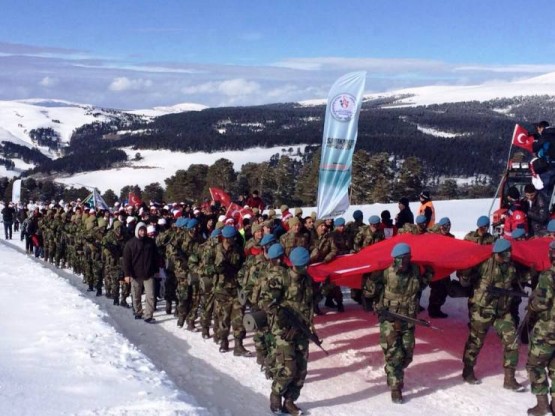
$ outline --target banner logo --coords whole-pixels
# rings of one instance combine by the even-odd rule
[[[346,122],[350,121],[357,110],[357,106],[355,97],[349,94],[342,93],[334,97],[331,103],[331,113],[334,118],[339,121]]]

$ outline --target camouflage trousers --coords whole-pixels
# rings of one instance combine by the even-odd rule
[[[176,275],[177,284],[177,288],[176,292],[177,296],[177,305],[178,325],[182,326],[185,320],[191,309],[192,300],[191,293],[191,288],[190,288],[187,276],[180,273]]]
[[[44,240],[44,260],[49,262],[53,264],[54,262],[55,254],[57,245],[55,240],[50,238]]]
[[[212,325],[212,320],[214,317],[214,328],[216,329],[218,326],[215,316],[214,309],[215,311],[215,296],[213,291],[213,287],[211,283],[212,279],[201,275],[200,282],[200,301],[199,310],[200,320],[200,324],[202,328],[208,328]]]
[[[284,339],[282,330],[274,331],[272,331],[275,341],[275,346],[273,351],[274,359],[273,367],[271,373],[273,374],[272,391],[273,393],[291,400],[296,401],[299,397],[307,375],[307,365],[309,353],[308,339],[302,335],[298,334],[291,340]]]
[[[233,335],[235,339],[244,339],[246,334],[245,328],[243,324],[244,311],[244,307],[239,301],[238,297],[216,292],[215,297],[215,321],[217,320],[219,326],[214,328],[218,338],[220,341],[229,339],[228,338],[231,328],[233,328]]]
[[[518,363],[518,344],[516,338],[516,330],[514,322],[509,311],[498,313],[491,309],[487,309],[474,304],[471,308],[470,333],[464,349],[463,360],[464,365],[474,367],[476,363],[478,354],[483,346],[488,330],[492,325],[500,338],[504,348],[503,367],[515,369]]]
[[[189,282],[189,286],[190,308],[189,312],[187,315],[186,320],[189,326],[193,326],[198,315],[201,300],[201,296],[198,277],[193,277]]]
[[[67,254],[66,243],[63,241],[59,241],[56,245],[54,257],[54,262],[57,267],[63,267],[66,261],[66,252]]]
[[[390,388],[396,388],[403,385],[404,379],[404,371],[412,361],[415,344],[415,330],[414,325],[403,321],[392,321],[384,320],[380,322],[380,345],[384,354],[385,367],[384,368],[387,379],[387,383]]]
[[[114,299],[119,299],[120,285],[120,280],[124,276],[118,261],[114,262],[113,260],[105,262],[104,267],[104,283],[106,294],[110,297]]]
[[[528,358],[526,366],[531,384],[531,392],[535,395],[541,395],[550,393],[555,394],[555,334],[546,334],[539,331],[536,326],[532,332],[529,342],[529,349]],[[551,380],[551,387],[550,389],[548,378]]]

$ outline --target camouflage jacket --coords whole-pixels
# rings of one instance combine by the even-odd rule
[[[420,273],[419,267],[415,264],[411,264],[407,272],[403,272],[397,271],[393,265],[383,271],[383,290],[379,301],[376,307],[378,310],[383,308],[388,310],[394,312],[412,317],[416,317],[418,312],[419,300],[418,293],[431,281],[432,275],[431,271],[427,270],[424,274]],[[381,283],[378,278],[376,283]]]
[[[289,231],[281,236],[279,240],[284,249],[285,255],[289,257],[291,250],[296,247],[303,247],[308,249],[310,246],[310,239],[307,234],[302,232],[296,233]]]
[[[479,234],[478,230],[474,231],[472,231],[465,235],[464,240],[471,241],[472,241],[481,245],[485,245],[492,244],[495,242],[495,237],[488,232],[487,232],[482,235]]]
[[[244,261],[244,255],[242,247],[238,244],[233,244],[226,249],[221,241],[216,247],[215,252],[215,259],[214,264],[216,275],[214,285],[214,293],[217,295],[222,295],[235,297],[237,294],[239,286],[237,275]]]
[[[333,239],[330,233],[326,233],[321,236],[317,237],[312,243],[310,249],[310,263],[325,262],[329,262],[335,258],[337,254],[337,248]]]
[[[539,277],[538,283],[530,299],[528,308],[530,312],[534,313],[537,317],[537,321],[533,328],[533,333],[535,337],[546,340],[551,344],[555,343],[555,267],[553,266],[549,270],[542,272]]]
[[[337,254],[339,255],[346,254],[350,253],[350,249],[347,235],[344,231],[342,232],[337,231],[339,230],[335,230],[331,232],[332,237],[337,248]]]
[[[354,246],[353,248],[354,252],[358,252],[365,247],[369,246],[378,242],[385,240],[385,236],[382,230],[378,230],[374,233],[369,226],[365,226],[360,228],[358,233],[355,237],[354,242]]]

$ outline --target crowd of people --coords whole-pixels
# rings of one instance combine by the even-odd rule
[[[85,206],[80,201],[21,207],[6,205],[2,211],[5,225],[18,220],[27,253],[59,267],[68,267],[82,277],[88,291],[111,298],[114,304],[131,310],[133,318],[155,323],[154,312],[161,300],[165,300],[165,313],[175,315],[177,325],[215,342],[222,354],[232,351],[235,356],[254,357],[272,383],[269,408],[276,413],[302,414],[296,404],[307,374],[309,339],[318,341],[313,321],[314,316],[325,312],[324,307],[344,312],[343,291],[331,282],[315,283],[307,273],[310,264],[331,261],[339,255],[354,253],[402,233],[436,233],[452,239],[450,218],[444,217],[438,220],[429,190],[419,194],[420,206],[414,216],[407,198],[401,198],[395,218],[386,210],[365,220],[362,211],[356,210],[351,221],[340,218],[325,220],[316,218],[316,214],[305,215],[302,209],[282,205],[279,210],[246,206],[240,215],[230,215],[228,210],[216,203],[193,206],[182,204],[118,205],[106,210]],[[527,367],[538,404],[528,412],[532,415],[548,414],[555,405],[548,401],[549,386],[546,369],[553,381],[555,349],[555,278],[555,242],[550,247],[551,271],[539,273],[511,261],[511,241],[535,236],[555,234],[555,222],[528,215],[529,228],[516,227],[508,238],[496,238],[489,233],[490,221],[486,215],[477,219],[477,228],[465,235],[465,240],[492,245],[492,257],[472,269],[459,271],[457,281],[448,277],[432,281],[434,271],[430,266],[422,269],[411,262],[411,247],[404,243],[396,244],[391,253],[394,262],[389,268],[363,276],[360,289],[353,289],[350,296],[366,310],[378,312],[380,322],[380,344],[384,354],[387,380],[393,403],[403,403],[404,371],[413,359],[415,319],[422,310],[419,299],[427,284],[431,287],[428,316],[440,319],[448,317],[441,309],[448,296],[467,296],[469,308],[469,336],[464,350],[462,378],[469,384],[480,383],[473,370],[489,327],[495,327],[504,347],[504,388],[521,392],[524,387],[514,379],[518,356],[517,330],[519,297],[512,296],[509,291],[522,291],[525,284],[533,286],[534,294],[527,323],[530,328],[530,354]],[[246,335],[245,316],[247,312],[255,319],[254,352],[248,351],[243,344]],[[491,296],[490,287],[506,290]]]

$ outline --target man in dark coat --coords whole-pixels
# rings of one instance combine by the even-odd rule
[[[414,224],[414,216],[409,206],[409,202],[408,198],[404,197],[399,200],[398,206],[400,210],[396,218],[395,226],[400,230],[406,224]]]
[[[549,218],[549,204],[543,193],[537,191],[533,184],[527,184],[524,189],[525,197],[526,197],[523,204],[528,218],[528,231],[530,236],[540,235],[545,232]]]
[[[16,211],[14,207],[12,201],[3,208],[1,212],[2,216],[2,220],[4,224],[5,238],[8,239],[12,239],[12,235],[13,225],[16,215]]]
[[[135,237],[129,240],[124,247],[123,258],[124,280],[131,283],[132,299],[135,319],[139,319],[143,318],[143,311],[141,298],[143,287],[146,295],[146,305],[144,313],[144,321],[150,323],[154,321],[153,314],[155,307],[154,282],[154,277],[159,271],[158,253],[155,241],[147,236],[147,227],[145,223],[139,222],[135,230]]]

